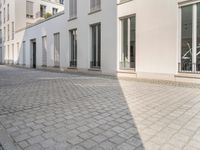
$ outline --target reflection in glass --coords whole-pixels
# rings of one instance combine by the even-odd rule
[[[135,30],[135,17],[131,17],[130,20],[130,68],[135,68],[135,37],[136,39]]]
[[[181,49],[181,67],[183,71],[192,71],[192,22],[193,22],[192,18],[193,12],[193,8],[191,4],[190,6],[186,6],[182,8],[182,31],[181,44],[182,42]]]
[[[135,16],[131,16],[133,17],[126,18],[121,20],[122,24],[122,30],[121,28],[122,34],[122,44],[121,59],[120,68],[123,69],[131,69],[135,68],[135,41],[136,37],[135,33],[136,25],[136,21]]]
[[[123,30],[122,28],[123,40],[123,47],[122,56],[122,60],[123,62],[127,62],[128,60],[128,19],[127,18],[123,20],[122,21],[122,26]]]
[[[71,56],[70,67],[77,67],[77,30],[75,29],[70,31],[71,39]]]
[[[199,71],[200,71],[200,3],[198,3],[197,6],[197,53],[196,58],[197,56],[196,61],[197,65],[196,66],[196,70]]]

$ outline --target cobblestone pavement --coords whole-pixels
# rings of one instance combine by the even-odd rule
[[[107,150],[200,150],[200,85],[183,84],[168,82],[151,82],[138,80],[119,80],[105,77],[89,76],[78,74],[61,73],[15,68],[4,66],[0,66],[0,126],[4,127],[6,131],[17,145],[19,149],[32,150]]]

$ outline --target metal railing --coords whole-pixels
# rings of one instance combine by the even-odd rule
[[[200,74],[200,62],[195,63],[187,62],[181,62],[183,63],[178,63],[178,72],[183,73],[187,73]]]
[[[70,67],[77,67],[77,61],[75,60],[71,61],[70,62]]]
[[[90,64],[90,68],[95,69],[100,69],[101,67],[101,62],[99,61],[91,61]]]
[[[120,62],[120,69],[123,70],[128,70],[133,69],[134,71],[135,67],[135,62],[131,62],[125,61],[124,62]]]

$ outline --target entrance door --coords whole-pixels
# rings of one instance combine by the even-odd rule
[[[34,41],[32,42],[32,46],[33,50],[32,48],[33,52],[33,63],[32,61],[33,65],[33,68],[36,68],[36,42]]]

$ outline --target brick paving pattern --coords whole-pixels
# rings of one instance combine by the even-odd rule
[[[168,82],[161,81],[135,80],[118,80],[113,78],[76,74],[51,72],[0,66],[0,123],[13,140],[19,149],[30,150],[200,150],[200,85]]]

